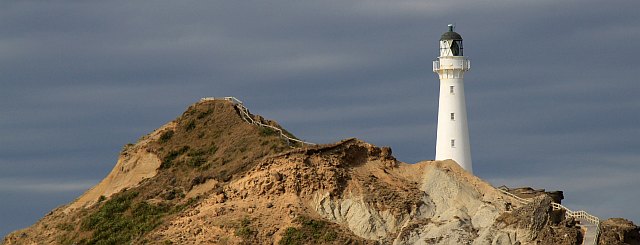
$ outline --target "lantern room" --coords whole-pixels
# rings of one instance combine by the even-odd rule
[[[452,24],[448,24],[449,31],[442,34],[440,41],[440,57],[447,56],[463,56],[463,48],[462,39],[461,35],[454,31],[455,26]]]

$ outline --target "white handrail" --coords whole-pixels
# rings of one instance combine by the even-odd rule
[[[573,211],[560,204],[556,203],[552,203],[552,206],[554,210],[561,210],[561,209],[565,211],[565,216],[567,217],[571,217],[575,219],[581,219],[589,222],[595,225],[596,227],[596,234],[594,238],[593,244],[597,244],[598,242],[601,227],[599,218],[586,212],[586,211],[581,210],[577,211]]]
[[[248,109],[244,106],[242,101],[234,97],[226,97],[220,98],[210,97],[206,97],[201,99],[201,101],[221,100],[225,100],[230,101],[237,107],[240,112],[242,119],[248,123],[260,126],[269,128],[278,132],[281,135],[279,136],[284,138],[289,142],[291,141],[300,143],[303,145],[316,145],[315,143],[307,142],[297,139],[291,137],[284,133],[282,129],[271,125],[264,124],[260,122],[253,119],[250,114]]]
[[[600,221],[598,217],[591,215],[585,211],[581,210],[577,211],[573,211],[560,204],[556,203],[552,203],[552,206],[554,210],[561,210],[561,209],[565,210],[565,212],[566,216],[576,218],[580,218],[588,221],[593,224],[599,224]]]
[[[515,199],[521,203],[522,204],[526,204],[530,203],[530,201],[513,194],[509,192],[508,191],[501,188],[496,188],[496,189],[509,196]]]
[[[551,206],[553,210],[565,210],[565,217],[569,218],[580,219],[590,222],[596,226],[596,234],[593,241],[593,244],[598,244],[598,241],[600,233],[600,219],[597,217],[586,212],[582,210],[577,211],[573,211],[558,203],[552,202]],[[508,193],[508,188],[504,187],[495,188],[505,194],[515,199],[523,204],[531,203],[531,201],[517,196],[509,192]]]

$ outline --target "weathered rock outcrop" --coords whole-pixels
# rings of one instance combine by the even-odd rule
[[[544,189],[534,189],[530,187],[510,188],[509,188],[505,186],[502,186],[498,188],[500,188],[509,192],[519,197],[524,198],[531,198],[543,195],[549,196],[552,200],[553,202],[557,203],[561,203],[561,202],[564,198],[563,192],[561,191],[554,191],[548,192]]]
[[[613,218],[606,220],[601,223],[601,234],[599,238],[599,244],[609,244],[632,245],[640,245],[640,227],[636,226],[630,221],[625,219],[619,218]]]

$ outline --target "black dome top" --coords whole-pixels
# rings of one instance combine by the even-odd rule
[[[461,35],[456,32],[450,31],[448,32],[443,33],[440,40],[462,40],[462,39]]]
[[[448,24],[449,30],[450,31],[443,33],[440,40],[462,40],[462,39],[461,35],[456,32],[454,32],[454,26],[453,24]]]

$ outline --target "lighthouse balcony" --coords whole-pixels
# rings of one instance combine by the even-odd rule
[[[455,58],[455,59],[448,58],[444,59],[440,58],[441,59],[434,60],[433,63],[433,71],[436,72],[443,70],[457,70],[468,71],[470,68],[470,61],[466,59],[459,59]]]

